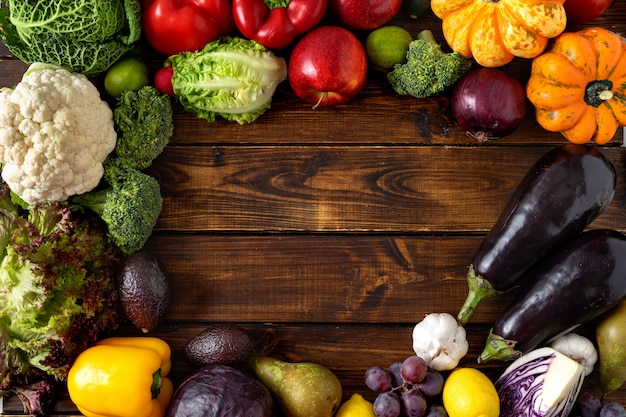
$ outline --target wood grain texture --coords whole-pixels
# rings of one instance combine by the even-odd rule
[[[182,351],[188,340],[216,321],[239,323],[261,341],[269,337],[277,343],[269,353],[290,361],[315,361],[331,368],[342,381],[345,399],[356,391],[373,400],[362,379],[370,365],[388,366],[412,353],[411,329],[427,312],[457,312],[467,293],[465,274],[474,251],[499,214],[517,183],[541,154],[566,142],[560,134],[545,132],[536,122],[529,103],[527,118],[518,130],[506,138],[480,143],[466,135],[451,118],[448,93],[440,97],[419,100],[394,94],[382,75],[371,71],[363,91],[348,105],[314,110],[296,97],[285,82],[278,87],[270,111],[248,126],[220,120],[210,124],[175,106],[175,131],[170,144],[147,172],[160,180],[164,202],[163,211],[148,246],[157,254],[171,279],[173,297],[165,323],[152,335],[164,338],[173,348],[173,379],[177,385],[194,370],[183,360]],[[498,363],[476,364],[491,325],[518,290],[484,301],[466,328],[471,349],[462,366],[477,366],[495,380],[506,365]],[[626,162],[622,129],[610,143],[599,148],[615,165],[618,175],[616,196],[606,211],[590,226],[626,230]],[[587,25],[569,26],[568,31],[596,25],[626,34],[626,0],[615,0],[605,15]],[[0,88],[17,84],[26,67],[0,44]],[[430,13],[416,21],[401,13],[392,21],[413,33],[430,28],[442,42],[440,21]],[[61,392],[52,412],[55,417],[79,414],[65,392]],[[528,79],[530,61],[518,59],[502,68],[522,82]],[[20,403],[12,396],[4,401],[3,415],[23,415]],[[126,322],[116,334],[137,336],[141,332]],[[626,386],[609,397],[626,405]],[[596,373],[586,380],[585,389],[599,390]],[[150,65],[153,72],[162,64],[164,57],[152,55]],[[580,329],[583,334],[593,336],[593,322]],[[102,77],[92,80],[101,87]]]
[[[234,310],[240,321],[283,322],[287,316],[290,321],[314,323],[412,323],[427,312],[440,310],[444,306],[461,305],[467,291],[465,282],[466,264],[479,240],[474,238],[379,236],[277,235],[269,236],[219,236],[187,237],[181,246],[179,236],[156,236],[154,246],[168,271],[174,271],[174,300],[168,316],[173,321],[204,320],[231,320]],[[486,303],[484,319],[492,317],[498,307]],[[184,289],[194,286],[193,295]],[[201,263],[193,261],[203,257],[207,260]]]
[[[278,146],[168,147],[149,171],[161,181],[165,208],[157,226],[158,230],[179,231],[318,232],[376,233],[483,233],[491,227],[515,188],[532,164],[553,146],[504,147],[346,146]],[[620,175],[614,201],[594,225],[623,228],[621,221],[626,214],[626,197],[625,178]],[[600,149],[614,164],[618,173],[624,170],[622,148],[607,147]]]

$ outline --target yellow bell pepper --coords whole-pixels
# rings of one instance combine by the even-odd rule
[[[167,376],[171,368],[171,349],[165,341],[154,337],[112,337],[103,340],[82,352],[77,358],[70,369],[67,380],[68,391],[71,399],[81,413],[88,417],[163,417],[173,393],[173,384]]]

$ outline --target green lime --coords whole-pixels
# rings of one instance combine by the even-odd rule
[[[367,55],[374,69],[380,71],[386,72],[391,70],[395,64],[406,62],[406,54],[409,47],[409,43],[413,40],[411,35],[408,31],[401,27],[392,25],[388,25],[376,29],[369,33],[365,43]]]
[[[104,79],[104,87],[106,92],[113,97],[117,98],[121,95],[123,91],[130,90],[137,90],[147,85],[149,81],[148,69],[145,63],[139,59],[134,57],[127,57],[121,59],[112,65],[108,70]]]

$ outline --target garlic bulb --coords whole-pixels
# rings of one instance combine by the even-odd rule
[[[432,313],[426,315],[422,321],[416,324],[413,330],[413,348],[416,354],[425,360],[428,366],[435,370],[439,371],[450,370],[456,367],[461,359],[467,354],[469,346],[466,337],[466,333],[464,327],[457,322],[456,318],[447,313]]]
[[[551,342],[550,346],[554,349],[583,365],[585,369],[585,376],[589,375],[593,370],[598,358],[598,354],[596,349],[592,342],[586,337],[573,333],[568,333],[558,337]]]

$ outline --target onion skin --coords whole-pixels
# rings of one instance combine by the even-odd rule
[[[482,141],[501,138],[513,133],[520,125],[525,117],[527,108],[525,90],[521,83],[500,69],[494,68],[477,68],[466,74],[456,85],[453,91],[451,101],[453,116],[462,128],[466,130],[468,135]]]

